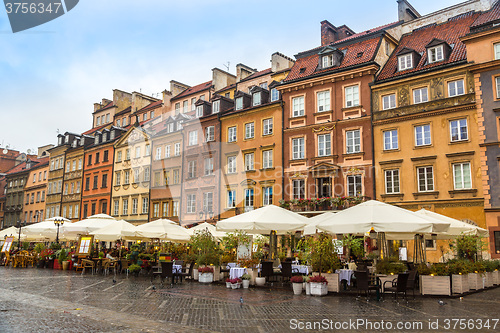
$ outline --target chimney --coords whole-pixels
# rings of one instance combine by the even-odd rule
[[[421,17],[421,16],[413,7],[408,1],[404,0],[397,0],[398,6],[398,20],[406,23],[415,19]]]
[[[325,20],[321,22],[321,46],[325,46],[337,41],[346,38],[356,33],[345,25],[339,26],[341,27],[336,27],[328,21]]]
[[[213,68],[212,71],[212,83],[214,87],[214,90],[217,91],[233,84],[236,83],[236,76],[233,75],[229,73],[218,68]]]
[[[236,65],[236,82],[239,82],[249,76],[258,71],[256,70],[258,69],[253,69],[241,63]]]
[[[294,64],[294,60],[278,52],[276,52],[272,54],[271,59],[271,69],[273,73],[279,72],[279,71],[291,68]]]
[[[170,83],[170,91],[172,95],[172,97],[174,97],[178,95],[187,89],[191,87],[187,85],[174,80],[171,80]]]
[[[98,103],[94,103],[94,112],[101,108],[102,106],[102,104]]]

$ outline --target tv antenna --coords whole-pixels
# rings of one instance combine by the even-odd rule
[[[228,72],[230,67],[230,63],[228,60],[228,62],[223,64],[224,68],[225,66]]]

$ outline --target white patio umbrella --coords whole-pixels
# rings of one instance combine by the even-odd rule
[[[355,234],[362,235],[369,231],[373,228],[376,232],[393,233],[429,233],[446,231],[449,227],[450,223],[442,223],[438,221],[431,221],[408,210],[399,207],[374,200],[371,200],[349,208],[330,216],[326,216],[322,221],[317,224],[318,229],[335,234]]]
[[[96,214],[89,217],[80,221],[72,223],[66,223],[61,227],[65,236],[75,236],[79,234],[89,234],[92,232],[109,225],[117,222],[117,220],[110,216],[106,214]]]
[[[318,232],[317,225],[318,223],[332,215],[336,213],[333,212],[325,212],[323,213],[315,216],[308,219],[308,223],[303,229],[303,234],[304,236],[317,234],[316,233]],[[318,231],[321,232],[321,230]]]
[[[53,220],[46,220],[41,222],[35,223],[22,228],[22,233],[26,234],[26,240],[55,240],[57,233],[57,228]],[[60,237],[62,240],[62,230],[60,230]]]
[[[190,241],[190,234],[187,229],[178,225],[177,223],[167,219],[159,219],[154,221],[137,226],[137,231],[146,238],[155,238],[163,240],[176,241]]]
[[[251,234],[268,234],[275,230],[277,234],[285,234],[289,232],[294,232],[301,229],[308,224],[308,218],[283,208],[273,205],[270,205],[254,210],[217,222],[217,230],[222,231],[230,232],[238,230],[244,231]]]
[[[112,223],[105,227],[95,230],[97,231],[90,232],[90,235],[94,235],[97,240],[104,241],[114,241],[120,239],[131,240],[145,238],[137,231],[137,227],[130,223],[123,220],[119,220],[113,223]]]
[[[0,231],[0,240],[4,240],[6,238],[4,237],[8,237],[12,236],[16,238],[19,237],[19,229],[13,226],[10,227]],[[21,231],[21,238],[22,240],[25,236],[23,233],[24,229],[24,227]]]
[[[218,231],[217,230],[215,226],[206,222],[205,222],[193,227],[186,230],[191,234],[189,235],[194,235],[196,232],[201,231],[207,230],[218,240],[219,240],[228,234],[226,232]]]

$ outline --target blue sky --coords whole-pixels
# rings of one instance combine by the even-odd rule
[[[225,70],[224,64],[230,63],[230,72],[235,73],[235,64],[242,63],[259,70],[269,68],[271,53],[280,52],[291,57],[299,52],[318,46],[320,42],[320,22],[325,19],[338,26],[344,24],[358,32],[388,23],[397,21],[397,0],[319,1],[271,1],[187,0],[183,1],[161,0],[81,0],[73,10],[57,19],[24,32],[12,34],[6,12],[0,12],[0,99],[2,103],[0,110],[0,146],[26,151],[56,141],[57,129],[62,133],[68,131],[80,133],[92,127],[93,104],[104,98],[112,98],[112,89],[139,91],[151,95],[169,88],[169,80],[175,80],[191,85],[211,80],[211,68],[218,67]],[[411,4],[423,15],[460,2],[450,0],[410,0]]]

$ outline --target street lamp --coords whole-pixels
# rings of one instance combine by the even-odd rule
[[[199,216],[201,220],[204,216],[204,220],[206,223],[207,219],[207,215],[212,214],[212,211],[207,208],[203,208],[203,210],[199,211]]]
[[[54,220],[54,224],[58,227],[57,228],[56,243],[59,244],[59,230],[60,226],[64,224],[64,219],[62,218],[55,218]]]
[[[23,223],[20,219],[18,222],[19,227],[18,244],[18,251],[20,251],[21,241],[21,231]],[[26,225],[26,221],[24,221],[24,225]]]

